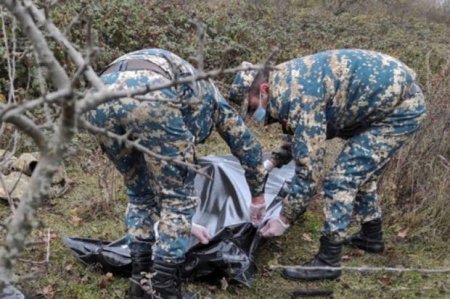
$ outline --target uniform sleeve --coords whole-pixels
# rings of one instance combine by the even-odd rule
[[[289,195],[284,199],[281,214],[293,222],[304,212],[308,205],[315,189],[318,175],[322,167],[322,162],[325,150],[324,148],[326,137],[326,123],[325,112],[319,100],[310,99],[303,101],[300,108],[297,113],[300,116],[292,122],[296,124],[291,127],[295,127],[292,143],[292,154],[295,161],[295,173],[291,182]]]
[[[219,133],[228,145],[233,155],[238,158],[245,172],[246,179],[253,197],[263,194],[265,184],[267,177],[267,172],[263,166],[262,153],[262,147],[249,129],[248,129],[243,120],[233,108],[222,98],[218,101],[216,121],[215,125]]]

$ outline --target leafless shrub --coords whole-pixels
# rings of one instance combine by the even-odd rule
[[[196,172],[204,174],[199,166],[152,152],[142,145],[139,140],[130,140],[128,133],[119,135],[91,125],[83,119],[83,114],[101,104],[116,98],[125,97],[135,97],[154,91],[193,81],[207,79],[223,74],[231,74],[244,69],[239,67],[226,69],[222,68],[209,71],[204,70],[203,31],[202,26],[194,22],[197,26],[199,39],[196,62],[199,71],[198,75],[181,78],[156,86],[146,86],[132,91],[124,90],[113,91],[106,88],[92,68],[92,63],[98,51],[95,45],[90,23],[87,22],[86,49],[81,49],[69,41],[67,34],[70,30],[61,30],[54,25],[48,17],[48,4],[40,7],[30,0],[2,0],[0,4],[2,9],[0,13],[3,23],[4,43],[7,49],[5,54],[8,67],[8,99],[0,101],[0,136],[4,136],[7,129],[6,124],[11,125],[25,135],[29,136],[40,153],[40,160],[33,173],[28,189],[21,198],[18,206],[4,227],[6,235],[0,247],[0,291],[5,286],[15,282],[14,265],[19,255],[24,249],[28,236],[37,225],[36,210],[48,196],[51,189],[51,182],[65,158],[70,158],[70,144],[75,138],[78,129],[83,129],[95,135],[107,136],[156,159],[189,167]],[[25,52],[37,63],[40,86],[38,95],[30,95],[19,97],[20,91],[14,87],[17,77],[15,64],[19,39],[16,38],[16,26],[32,47]],[[100,206],[109,205],[117,198],[116,171],[109,166],[101,168],[98,184],[104,192]],[[77,23],[83,15],[82,10],[69,25]],[[14,149],[16,142],[13,138],[7,145]],[[57,55],[54,45],[64,53]],[[38,118],[33,112],[40,111]],[[11,29],[6,33],[6,28]]]
[[[421,235],[436,236],[446,239],[450,236],[450,207],[448,203],[450,196],[450,93],[450,55],[447,62],[438,75],[429,76],[426,88],[428,116],[423,125],[422,130],[418,132],[412,141],[401,151],[399,155],[389,168],[383,182],[385,192],[384,197],[387,201],[386,205],[391,206],[390,212],[387,216],[392,220],[400,218],[416,228],[416,233]]]

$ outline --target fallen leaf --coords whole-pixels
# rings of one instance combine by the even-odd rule
[[[51,285],[47,286],[42,289],[42,294],[46,296],[47,299],[53,299],[55,297],[55,293]]]
[[[227,290],[229,285],[228,282],[224,276],[220,281],[221,285],[221,289],[223,290]]]
[[[438,288],[439,292],[444,293],[448,293],[450,289],[450,285],[448,285],[444,282],[439,282],[438,284]]]
[[[68,264],[65,268],[64,267],[65,271],[70,272],[72,272],[73,268],[73,265],[72,264]]]
[[[409,230],[409,228],[405,228],[407,229],[401,230],[401,231],[397,233],[397,237],[400,239],[405,239],[407,236],[407,234]]]
[[[70,217],[69,222],[76,225],[80,225],[82,223],[83,219],[75,215],[74,215]]]
[[[350,260],[351,259],[349,255],[343,255],[342,257],[342,261]]]
[[[114,276],[113,275],[111,272],[109,272],[105,274],[106,280],[108,281],[112,281]]]
[[[89,279],[88,276],[83,276],[80,281],[80,282],[84,284],[88,282]]]
[[[302,239],[306,241],[311,242],[312,240],[311,235],[306,233],[303,233],[302,235]]]
[[[391,278],[385,275],[378,281],[384,286],[385,286],[385,287],[390,285],[392,281]]]
[[[107,280],[105,276],[103,276],[99,278],[97,282],[97,286],[101,289],[105,289],[107,285]]]

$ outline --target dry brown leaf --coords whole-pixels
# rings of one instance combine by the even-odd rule
[[[391,278],[385,275],[378,281],[382,284],[382,285],[386,287],[387,286],[389,286],[391,284],[392,280]]]
[[[70,272],[72,272],[73,268],[73,265],[72,264],[68,264],[65,268],[64,267],[65,271]]]
[[[113,274],[114,273],[109,272],[105,274],[105,277],[107,281],[112,281],[114,277]]]
[[[55,293],[51,285],[49,285],[47,286],[42,289],[42,294],[48,299],[54,299],[55,297]]]
[[[352,258],[348,255],[343,255],[341,259],[342,259],[342,261],[350,260]]]
[[[75,215],[74,215],[70,217],[69,222],[75,225],[80,225],[83,221],[83,219]]]
[[[409,230],[409,228],[405,228],[407,229],[402,230],[397,233],[397,237],[400,239],[405,239],[407,236],[407,234]]]
[[[302,235],[302,239],[306,241],[311,242],[312,240],[311,235],[307,233],[303,233]]]
[[[97,286],[101,289],[105,289],[107,285],[107,282],[105,277],[103,276],[99,278],[97,282]]]
[[[84,284],[88,282],[89,280],[89,279],[87,276],[83,276],[80,280],[80,282]]]
[[[223,290],[227,290],[229,286],[228,282],[224,276],[220,281],[221,285],[221,289]]]

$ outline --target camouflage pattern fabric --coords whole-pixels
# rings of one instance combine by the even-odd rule
[[[282,160],[284,164],[291,158],[295,159],[296,173],[290,187],[290,193],[285,199],[281,214],[294,221],[306,208],[316,186],[317,176],[321,169],[324,152],[324,140],[337,137],[347,139],[347,143],[337,159],[336,164],[327,175],[323,185],[325,197],[325,211],[326,219],[322,233],[332,235],[339,239],[345,236],[353,210],[363,222],[382,217],[376,192],[376,182],[383,168],[392,156],[419,127],[426,111],[423,94],[416,82],[415,73],[401,62],[389,56],[380,53],[364,50],[350,49],[327,51],[286,62],[277,66],[275,71],[271,72],[269,81],[271,92],[267,109],[271,118],[278,120],[282,124],[284,131],[292,135],[292,149],[290,158],[285,141],[282,148],[274,152],[274,160]]]
[[[240,117],[227,103],[210,79],[182,84],[148,93],[143,97],[127,97],[114,100],[102,105],[87,114],[86,118],[92,124],[118,134],[130,133],[130,139],[139,139],[140,143],[154,153],[195,164],[195,144],[202,142],[210,135],[214,126],[229,146],[232,152],[240,161],[245,171],[246,178],[253,196],[263,194],[265,180],[267,175],[262,164],[262,147],[253,136]],[[153,256],[167,262],[181,262],[187,249],[192,220],[198,201],[194,191],[194,172],[185,167],[153,158],[134,149],[124,147],[116,140],[99,136],[99,141],[105,152],[118,169],[123,174],[129,200],[126,216],[126,222],[130,238],[130,247],[133,252],[148,252],[155,241]],[[196,74],[196,70],[184,60],[170,52],[158,49],[147,49],[123,55],[112,64],[115,69],[111,72],[106,72],[101,78],[110,88],[115,90],[130,89],[147,86],[153,87]],[[127,62],[139,60],[148,61],[156,65],[161,70],[147,69],[127,70]],[[159,220],[159,237],[156,241],[153,225]]]

